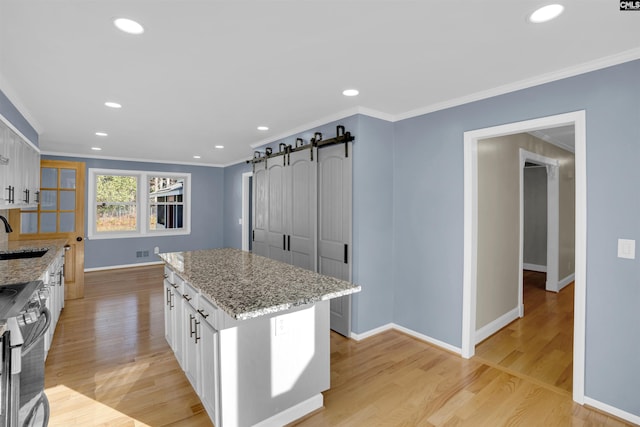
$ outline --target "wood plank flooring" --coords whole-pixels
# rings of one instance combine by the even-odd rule
[[[86,273],[85,299],[68,301],[61,317],[47,361],[45,385],[52,412],[49,426],[174,426],[195,427],[212,425],[164,339],[162,269],[154,266],[120,270]],[[467,360],[396,331],[388,331],[359,342],[331,333],[331,389],[325,392],[325,408],[297,422],[296,426],[497,426],[510,425],[533,426],[620,426],[629,425],[611,417],[573,403],[565,391],[533,380],[528,376],[480,359]]]
[[[523,296],[525,307],[525,316],[515,321],[476,347],[476,357],[487,363],[504,368],[565,391],[570,395],[573,387],[573,321],[574,283],[569,284],[558,293],[545,291],[546,274],[532,271],[523,271]]]

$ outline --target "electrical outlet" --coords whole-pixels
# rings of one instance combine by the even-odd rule
[[[159,254],[160,251],[158,246],[154,247],[154,254]]]
[[[287,321],[286,316],[279,316],[274,319],[275,321],[275,336],[279,336],[287,334],[289,331],[289,322]]]

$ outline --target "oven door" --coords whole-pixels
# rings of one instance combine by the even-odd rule
[[[22,347],[21,362],[22,367],[20,375],[20,393],[19,426],[48,426],[49,408],[48,401],[44,392],[44,376],[45,344],[44,340],[50,326],[51,320],[50,312],[43,304],[41,308],[41,314],[36,322],[26,325],[22,325],[22,333],[25,340]]]
[[[0,356],[1,360],[0,367],[0,426],[9,426],[9,410],[10,382],[9,380],[11,367],[10,363],[11,363],[10,357],[11,353],[10,342],[10,331],[6,330],[0,337]]]

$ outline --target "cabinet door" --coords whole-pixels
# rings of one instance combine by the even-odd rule
[[[287,210],[288,196],[288,180],[287,172],[280,157],[269,161],[268,165],[267,194],[268,230],[267,236],[268,248],[268,257],[283,262],[290,263],[290,254],[287,250],[288,220]]]
[[[184,364],[183,368],[185,373],[196,393],[199,393],[198,368],[198,349],[200,338],[200,330],[201,323],[197,313],[194,307],[187,303],[185,303],[184,308],[183,326],[184,330]]]
[[[164,279],[164,302],[165,300],[164,309],[165,337],[167,342],[171,348],[174,348],[174,342],[173,344],[175,334],[174,330],[175,320],[174,321],[175,313],[175,301],[173,292],[173,288],[171,284],[168,279]]]
[[[217,376],[218,362],[218,347],[217,336],[218,332],[207,322],[203,320],[199,326],[201,333],[201,339],[199,343],[200,361],[199,375],[200,381],[200,399],[211,420],[217,425],[219,421],[216,417],[218,414],[218,380]]]
[[[311,148],[291,153],[287,163],[288,195],[289,202],[287,207],[288,211],[288,221],[289,227],[287,241],[287,248],[290,253],[290,258],[293,265],[317,272],[316,258],[317,216],[317,162],[311,160],[315,150]]]
[[[268,227],[267,224],[268,219],[267,202],[267,172],[264,161],[255,165],[253,177],[253,198],[252,221],[253,226],[252,247],[252,253],[263,256],[268,257],[267,232]]]
[[[345,147],[341,144],[320,149],[318,154],[319,164],[319,190],[318,271],[322,274],[349,281],[351,280],[351,257],[352,166],[351,157],[345,156]],[[331,299],[330,306],[331,329],[343,335],[348,336],[350,332],[350,296]],[[349,147],[349,154],[354,151]]]

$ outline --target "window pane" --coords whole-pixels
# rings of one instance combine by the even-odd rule
[[[73,232],[75,229],[75,213],[71,212],[60,212],[60,232]]]
[[[57,191],[53,190],[41,190],[41,201],[40,206],[41,210],[57,210]]]
[[[73,169],[60,169],[60,188],[75,189],[76,187],[76,171]]]
[[[75,191],[60,191],[60,210],[75,210]]]
[[[19,231],[23,234],[30,234],[37,233],[37,213],[35,212],[33,213],[21,212],[21,221],[20,219],[21,231]]]
[[[57,213],[41,213],[41,233],[53,233],[57,231]]]
[[[126,231],[135,231],[137,228],[137,210],[135,205],[119,204],[111,204],[103,203],[96,206],[96,232],[103,232]]]
[[[103,175],[97,175],[96,192],[96,202],[101,203],[119,202],[128,203],[135,203],[137,196],[137,180],[135,176]]]
[[[57,168],[41,168],[41,188],[57,188]]]
[[[182,204],[184,195],[184,177],[171,177],[153,176],[149,178],[148,188],[149,194],[149,229],[153,230],[168,229],[175,229],[183,227],[183,208]]]

